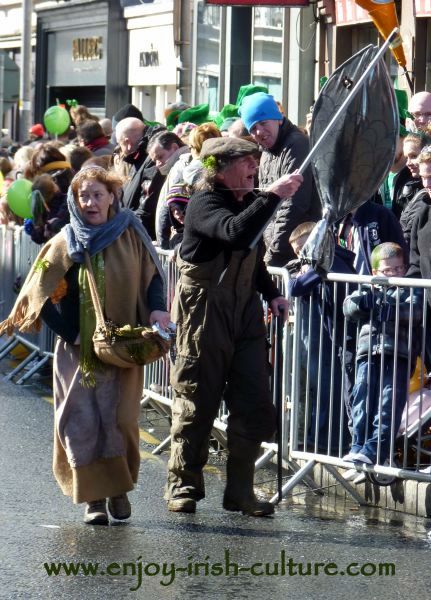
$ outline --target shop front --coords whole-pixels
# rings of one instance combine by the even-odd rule
[[[270,93],[283,104],[290,118],[296,122],[305,122],[305,116],[312,101],[314,89],[315,55],[314,20],[313,9],[306,0],[279,0],[275,2],[261,2],[266,6],[255,6],[256,2],[215,0],[195,0],[194,11],[194,37],[196,41],[193,65],[193,97],[195,103],[209,102],[211,110],[217,111],[225,104],[235,102],[239,86],[250,83],[267,86]]]
[[[381,45],[382,39],[377,30],[368,13],[356,4],[354,0],[335,0],[336,18],[336,30],[334,50],[335,56],[335,66],[337,67],[354,54],[365,47],[370,44],[377,45]],[[399,76],[399,67],[392,53],[388,52],[385,58],[389,73],[394,82],[398,77],[398,85],[402,88],[407,88],[407,82],[402,80]]]
[[[36,90],[35,109],[37,121],[41,119],[46,108],[54,104],[74,100],[89,107],[94,114],[111,117],[123,105],[129,101],[129,91],[127,85],[127,33],[124,19],[118,2],[97,1],[86,3],[69,3],[47,10],[38,10],[37,17]]]

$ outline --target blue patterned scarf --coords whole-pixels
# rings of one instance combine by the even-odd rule
[[[130,209],[120,208],[116,200],[114,204],[115,215],[102,225],[90,225],[85,223],[73,195],[71,187],[68,188],[67,201],[70,217],[70,224],[66,225],[62,230],[66,238],[68,254],[73,261],[80,264],[84,263],[84,251],[87,250],[91,257],[107,247],[117,239],[130,225],[137,232],[143,244],[150,254],[164,283],[165,276],[154,246],[149,235],[138,218]]]

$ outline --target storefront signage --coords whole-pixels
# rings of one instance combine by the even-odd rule
[[[355,25],[354,24],[370,22],[371,19],[367,11],[366,11],[356,4],[354,0],[335,0],[336,16],[336,24],[339,25]]]
[[[137,86],[170,85],[176,85],[177,81],[177,70],[178,60],[175,53],[174,32],[172,24],[168,24],[157,27],[145,27],[141,29],[131,29],[129,39],[130,44],[129,49],[129,85],[133,87]]]
[[[82,38],[74,38],[72,41],[72,57],[73,61],[79,61],[100,60],[102,57],[102,36],[92,36],[94,37]]]
[[[290,7],[303,7],[309,5],[309,0],[206,0],[206,4],[219,5],[244,6],[267,6]]]
[[[153,49],[153,45],[151,45],[150,51],[146,51],[140,52],[139,57],[139,67],[159,67],[159,52]]]
[[[415,16],[418,17],[431,17],[431,0],[415,0]]]

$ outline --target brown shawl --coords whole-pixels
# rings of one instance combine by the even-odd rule
[[[104,250],[105,274],[105,316],[120,326],[128,324],[134,327],[139,323],[143,325],[148,324],[149,312],[147,305],[147,295],[148,287],[157,270],[151,257],[133,228],[127,228],[120,237]],[[0,334],[6,332],[11,336],[15,328],[24,332],[39,331],[41,326],[40,313],[47,299],[52,296],[62,279],[73,263],[67,253],[66,239],[61,231],[43,246],[25,281],[9,317],[0,324]]]

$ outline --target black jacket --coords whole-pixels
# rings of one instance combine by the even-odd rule
[[[431,204],[431,199],[428,192],[426,190],[420,189],[408,203],[405,207],[400,218],[400,224],[408,247],[410,247],[411,233],[414,221],[417,216],[427,205]]]
[[[214,191],[203,191],[193,194],[187,208],[182,243],[180,249],[180,255],[183,260],[192,263],[201,263],[212,260],[223,252],[228,265],[232,251],[239,250],[247,251],[249,245],[260,230],[261,225],[271,215],[280,198],[274,194],[260,194],[256,196],[252,193],[245,196],[242,202],[238,201],[229,189],[221,185],[216,185]],[[263,260],[259,260],[255,277],[256,288],[263,296],[265,300],[270,301],[280,295],[280,293],[264,265]],[[263,242],[259,251],[263,258]]]
[[[410,263],[407,275],[408,277],[430,279],[431,277],[431,254],[430,250],[431,246],[431,205],[426,205],[418,214],[413,223],[411,232],[410,251]],[[428,301],[431,307],[431,295],[428,295]]]
[[[407,259],[408,251],[400,225],[392,211],[384,207],[369,200],[359,207],[352,219],[353,226],[357,229],[360,245],[360,250],[364,262],[363,269],[358,268],[362,274],[368,275],[372,275],[371,260],[371,254],[374,248],[384,242],[393,242],[399,244],[403,249]],[[343,244],[341,239],[338,243]]]
[[[138,147],[137,152],[122,159],[132,165],[129,180],[123,188],[123,202],[124,206],[134,211],[141,220],[150,235],[151,239],[155,240],[155,216],[158,198],[159,194],[164,182],[165,178],[158,170],[154,163],[149,157],[147,153],[147,146],[151,137],[160,131],[166,129],[162,126],[155,126],[146,128],[144,136]],[[145,181],[149,182],[146,192],[143,190],[142,185]]]
[[[321,205],[313,181],[311,167],[308,167],[304,174],[304,182],[294,196],[284,202],[278,210],[276,215],[266,230],[264,238],[267,246],[266,262],[272,266],[283,266],[296,256],[288,240],[293,230],[302,222],[319,219],[321,214]],[[260,188],[263,189],[275,181],[281,176],[292,172],[300,166],[309,152],[309,138],[292,123],[284,117],[276,143],[271,149],[265,149],[262,153],[259,170],[259,178]]]
[[[370,323],[371,325],[371,355],[379,355],[383,352],[388,355],[394,355],[396,338],[398,345],[397,349],[399,357],[408,358],[411,350],[412,361],[415,361],[420,352],[421,335],[418,329],[421,323],[422,315],[422,290],[416,290],[412,291],[408,288],[399,288],[393,287],[387,288],[385,296],[383,289],[376,286],[372,290],[371,286],[365,285],[361,289],[354,292],[345,299],[343,309],[345,316],[350,320],[362,322],[362,326],[360,330],[356,355],[358,359],[367,356],[370,348]],[[382,323],[374,319],[370,322],[371,308],[365,309],[360,301],[370,293],[376,304],[386,302],[390,309],[390,317],[385,324],[385,334],[383,335]],[[410,309],[411,304],[413,306],[412,313],[412,348],[409,350],[409,331]],[[399,297],[399,325],[397,331],[395,326],[397,297]]]
[[[413,178],[410,169],[406,166],[395,176],[395,181],[392,206],[392,210],[397,218],[400,219],[403,210],[416,194],[423,186],[420,178]]]

